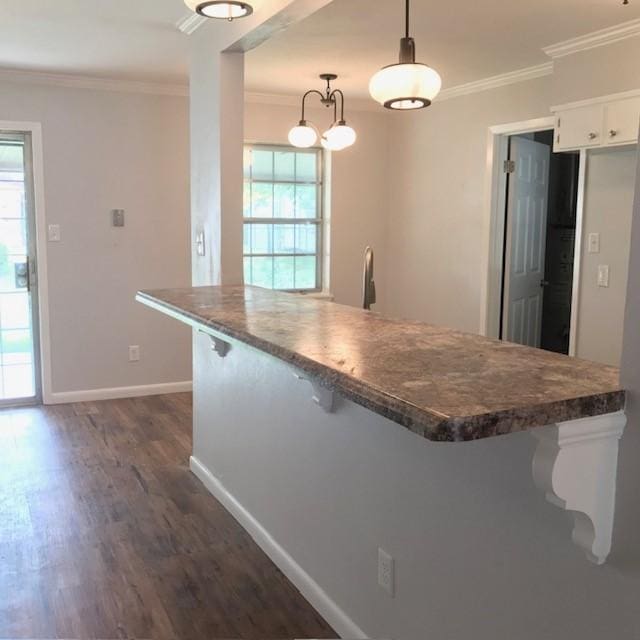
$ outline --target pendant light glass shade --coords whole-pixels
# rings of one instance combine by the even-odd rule
[[[309,148],[315,144],[318,136],[316,131],[313,127],[308,125],[306,121],[301,120],[299,124],[291,129],[288,135],[288,139],[292,146],[303,148]]]
[[[193,11],[205,17],[211,18],[232,20],[250,15],[253,11],[252,6],[248,3],[236,0],[185,0],[185,4]]]
[[[337,123],[325,132],[321,140],[322,145],[326,150],[338,151],[342,150],[354,144],[357,137],[356,131],[343,121]]]
[[[441,78],[437,71],[424,64],[416,62],[415,41],[409,34],[410,30],[409,20],[410,16],[409,0],[405,0],[405,35],[400,42],[399,63],[386,66],[376,73],[370,80],[369,89],[371,95],[374,99],[388,109],[406,110],[417,109],[429,106],[441,90],[442,82]]]
[[[440,75],[433,69],[417,62],[391,65],[380,70],[371,78],[369,89],[371,96],[378,102],[387,108],[394,109],[415,109],[429,106],[440,91],[442,84]]]

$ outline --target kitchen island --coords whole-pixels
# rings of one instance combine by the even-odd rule
[[[339,604],[325,592],[341,593],[324,571],[328,558],[307,545],[300,509],[313,503],[312,523],[323,513],[322,525],[340,538],[351,537],[367,522],[376,540],[391,539],[393,524],[415,530],[421,526],[412,513],[400,522],[375,514],[376,507],[395,511],[399,500],[413,501],[412,509],[428,509],[429,494],[440,509],[460,509],[476,496],[484,473],[487,487],[495,483],[495,469],[514,464],[500,455],[511,448],[521,458],[526,430],[536,437],[533,478],[551,503],[576,513],[573,539],[594,563],[604,563],[611,546],[618,441],[623,432],[625,395],[614,368],[427,324],[386,318],[378,314],[302,296],[243,286],[222,286],[138,292],[138,301],[194,327],[194,451],[191,468],[263,546],[280,567],[333,624],[354,635],[361,631],[347,614],[349,595]],[[352,498],[359,521],[338,507],[344,494]],[[508,525],[477,521],[477,529]],[[457,496],[462,479],[476,475]],[[374,490],[378,507],[368,504]]]

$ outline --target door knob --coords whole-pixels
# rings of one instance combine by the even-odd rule
[[[592,140],[596,139],[598,134],[594,132],[590,132],[588,135],[588,137],[591,141]]]
[[[609,131],[609,136],[610,138],[614,138],[617,134],[618,133],[617,130],[612,129],[610,130]]]

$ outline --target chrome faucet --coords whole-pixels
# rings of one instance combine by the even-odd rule
[[[373,278],[374,272],[374,254],[372,248],[367,246],[364,256],[363,298],[363,308],[367,310],[371,309],[371,305],[376,303],[376,294],[375,283]]]

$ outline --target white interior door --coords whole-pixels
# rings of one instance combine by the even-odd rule
[[[507,205],[505,271],[503,305],[503,338],[513,342],[536,347],[540,346],[542,323],[548,194],[550,151],[548,146],[528,139],[515,137],[511,139],[510,157],[515,163],[515,168],[509,177],[509,189]]]

